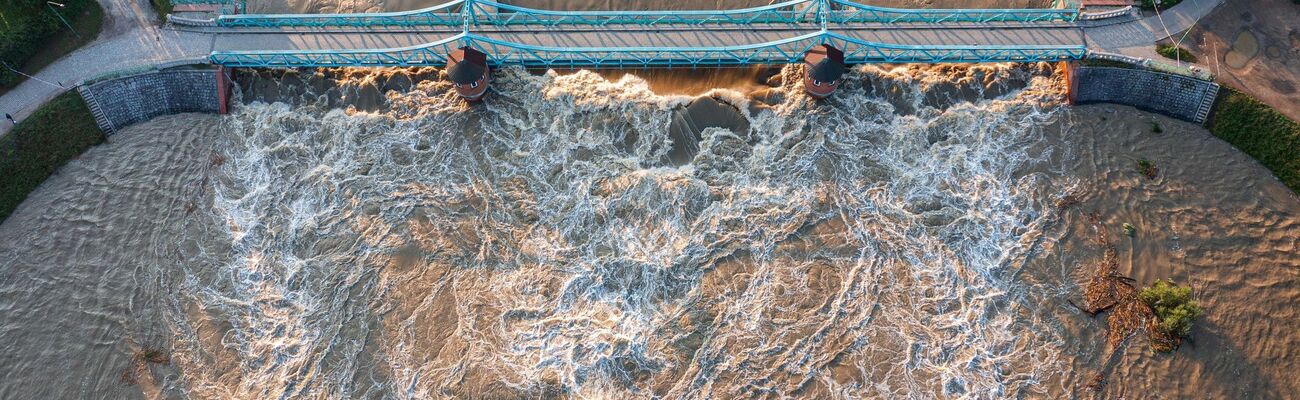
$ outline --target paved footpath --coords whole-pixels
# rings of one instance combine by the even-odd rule
[[[1153,15],[1139,20],[1123,23],[1085,28],[1085,34],[1089,48],[1137,56],[1155,56],[1153,46],[1154,42],[1173,36],[1193,27],[1198,21],[1224,2],[1224,0],[1186,0],[1167,10],[1161,11],[1159,15]]]
[[[105,11],[104,29],[98,39],[49,65],[35,75],[37,79],[30,79],[0,97],[0,113],[8,113],[21,120],[29,116],[37,107],[78,82],[121,70],[149,66],[168,61],[206,57],[217,44],[217,34],[167,29],[158,26],[158,18],[146,0],[98,0]],[[1185,0],[1178,5],[1155,16],[1115,24],[1086,27],[1084,33],[1089,48],[1138,56],[1152,56],[1154,43],[1191,27],[1225,0]],[[225,40],[276,40],[260,34]],[[0,124],[0,136],[9,131],[11,124]]]
[[[0,97],[0,113],[9,113],[20,121],[29,116],[40,105],[82,80],[95,78],[111,72],[138,67],[145,67],[166,61],[207,56],[210,51],[213,35],[160,29],[156,15],[146,0],[98,0],[105,12],[102,32],[96,40],[49,65],[34,75],[37,79],[29,79]],[[0,124],[0,134],[7,133],[12,124]]]

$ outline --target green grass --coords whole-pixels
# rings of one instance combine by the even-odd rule
[[[0,221],[6,219],[22,201],[48,177],[68,161],[78,156],[88,148],[103,141],[105,137],[96,124],[87,106],[76,91],[68,91],[58,96],[38,109],[28,118],[22,121],[7,134],[0,138]]]
[[[1271,171],[1280,180],[1295,192],[1300,193],[1300,125],[1263,103],[1247,95],[1225,86],[1212,112],[1210,130],[1216,136],[1228,142],[1257,160]]]
[[[1180,60],[1184,62],[1194,63],[1198,60],[1191,52],[1184,48],[1170,44],[1165,44],[1157,44],[1156,49],[1157,53],[1169,59]]]
[[[103,10],[95,0],[74,0],[60,1],[65,7],[51,7],[43,1],[25,0],[0,0],[0,59],[9,66],[28,74],[34,74],[52,62],[95,39],[102,29]],[[20,74],[13,73],[9,68],[0,67],[0,95],[27,79]],[[62,16],[76,30],[75,34],[57,17]]]

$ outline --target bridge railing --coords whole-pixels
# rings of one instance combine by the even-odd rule
[[[219,27],[313,27],[336,26],[364,27],[375,26],[459,26],[468,21],[473,26],[488,25],[492,26],[515,25],[544,26],[578,25],[587,26],[626,25],[647,25],[676,26],[821,23],[843,24],[852,23],[1039,22],[1075,21],[1079,14],[1078,9],[900,9],[871,6],[846,0],[790,0],[765,6],[741,9],[723,10],[633,11],[559,11],[535,9],[500,3],[492,0],[454,0],[447,3],[423,9],[401,12],[340,14],[265,14],[223,15],[216,20]]]
[[[273,51],[265,52],[213,52],[210,57],[211,63],[233,67],[330,67],[353,66],[445,66],[447,54],[460,46],[470,46],[486,53],[492,65],[519,65],[531,67],[686,67],[797,63],[809,49],[824,42],[844,50],[846,63],[915,63],[1014,62],[1054,61],[1080,59],[1086,55],[1085,46],[921,46],[874,43],[831,32],[814,32],[771,42],[732,46],[710,47],[552,47],[521,44],[468,33],[462,33],[430,44],[390,49]]]
[[[308,50],[263,52],[259,51],[231,51],[210,53],[209,59],[213,64],[234,67],[331,67],[354,66],[399,66],[446,65],[448,54],[464,45],[467,34],[463,33],[430,43],[400,48],[365,50]]]
[[[361,27],[384,26],[414,27],[421,26],[460,26],[464,24],[464,12],[466,0],[453,0],[447,3],[427,8],[409,11],[378,13],[309,14],[258,14],[224,15],[218,17],[216,21],[218,26],[227,27]]]
[[[826,16],[827,22],[839,24],[850,23],[925,23],[970,22],[978,23],[1001,22],[1071,22],[1077,20],[1079,13],[1078,9],[903,9],[872,6],[845,0],[828,0],[830,7]]]
[[[634,11],[558,11],[533,9],[486,0],[472,0],[472,23],[476,25],[535,25],[544,26],[577,25],[597,26],[612,25],[702,25],[725,24],[787,24],[809,22],[816,22],[822,1],[818,0],[791,0],[765,6],[741,9],[721,10]]]

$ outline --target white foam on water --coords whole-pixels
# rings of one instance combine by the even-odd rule
[[[250,398],[343,397],[382,394],[399,398],[563,395],[576,398],[725,398],[763,394],[786,396],[965,398],[1049,396],[1060,388],[1043,387],[1071,369],[1058,353],[1050,315],[1032,308],[1045,292],[1060,290],[1018,281],[1017,270],[1042,236],[1052,213],[1039,163],[1040,127],[1054,120],[1058,103],[1053,81],[1004,64],[955,70],[860,67],[832,99],[816,103],[800,93],[795,66],[786,69],[785,102],[752,114],[745,95],[722,89],[712,95],[737,106],[751,123],[751,132],[705,129],[694,163],[676,167],[659,163],[673,145],[667,129],[675,109],[690,103],[689,97],[656,95],[635,76],[611,82],[589,72],[534,76],[518,70],[498,71],[489,100],[466,107],[441,82],[426,82],[406,93],[390,93],[388,109],[367,114],[263,102],[239,106],[223,130],[225,163],[215,184],[214,211],[225,221],[233,254],[217,257],[219,274],[188,276],[194,290],[185,295],[231,326],[221,343],[235,354],[238,374],[203,371],[201,359],[178,357],[192,393],[202,397]],[[866,90],[861,82],[889,83],[900,91]],[[182,335],[176,341],[204,350],[196,338]],[[937,95],[944,84],[960,89]]]

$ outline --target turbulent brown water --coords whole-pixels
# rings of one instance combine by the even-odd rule
[[[1061,106],[1061,83],[1045,66],[992,65],[976,67],[859,68],[829,102],[803,96],[793,66],[780,73],[784,84],[750,95],[723,88],[709,93],[739,112],[745,126],[711,127],[685,141],[670,129],[692,97],[658,94],[636,76],[612,80],[590,72],[532,75],[520,70],[498,71],[490,98],[468,107],[431,71],[341,72],[341,82],[279,91],[286,102],[253,101],[274,88],[246,79],[246,101],[229,116],[166,116],[125,130],[59,170],[0,229],[0,398],[723,398],[756,397],[844,398],[1287,398],[1300,387],[1291,377],[1299,359],[1300,201],[1257,164],[1198,127],[1115,106]],[[1085,213],[1096,211],[1118,242],[1122,272],[1143,284],[1167,277],[1193,285],[1207,312],[1188,343],[1171,355],[1152,354],[1141,335],[1107,348],[1104,321],[1070,307],[1102,256]],[[1154,160],[1162,171],[1156,180],[1143,179],[1132,166],[1139,157]],[[159,349],[167,363],[140,360],[144,348]],[[1082,203],[1062,210],[1055,202],[1069,192]],[[1117,233],[1125,221],[1140,229],[1132,240]],[[1097,375],[1106,377],[1099,394],[1089,388]],[[685,163],[670,162],[674,150],[690,155]]]

